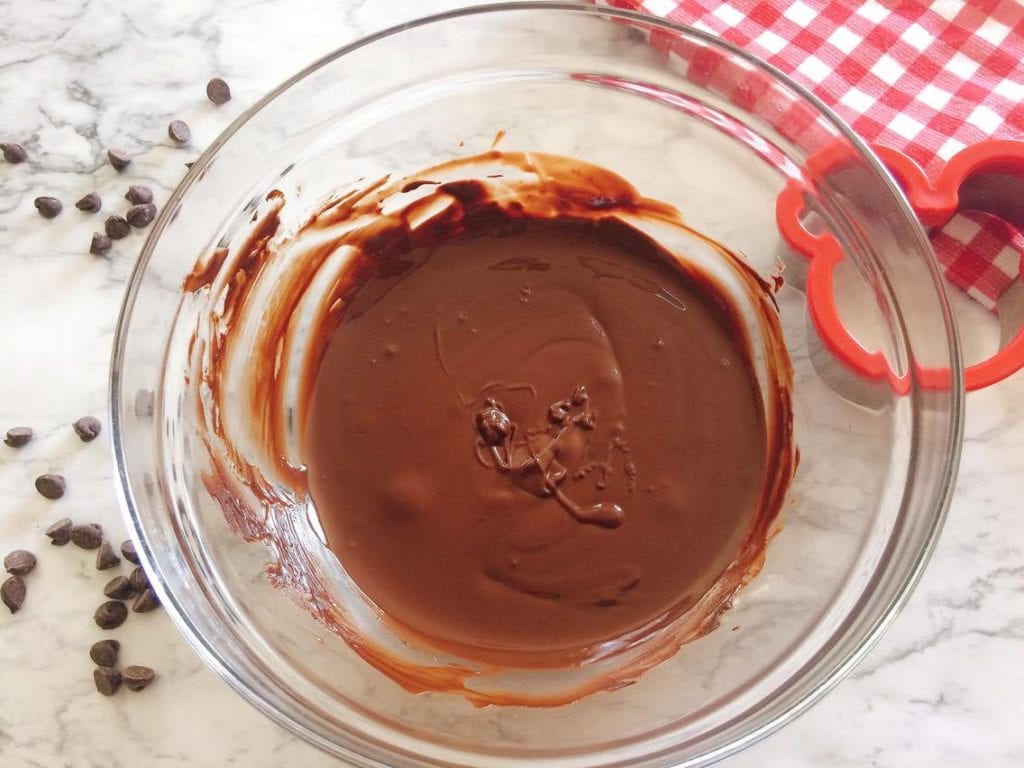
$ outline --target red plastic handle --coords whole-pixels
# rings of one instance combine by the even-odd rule
[[[922,224],[929,228],[942,227],[959,209],[977,209],[992,213],[1024,231],[1024,141],[988,140],[965,148],[947,163],[933,183],[913,160],[900,152],[887,147],[877,146],[875,151],[896,179]],[[791,179],[777,200],[776,218],[779,230],[789,247],[810,261],[806,283],[808,310],[824,345],[848,367],[870,380],[885,381],[897,392],[904,395],[910,388],[910,377],[897,375],[882,353],[868,351],[851,336],[839,317],[833,293],[833,271],[845,254],[839,241],[830,233],[811,234],[802,223],[805,204],[804,186]],[[1024,330],[1023,326],[1008,344],[988,359],[965,369],[965,386],[968,391],[980,389],[999,382],[1024,367]],[[818,152],[807,164],[820,175],[839,169],[851,156],[847,147],[836,144]],[[951,379],[949,369],[919,368],[916,372],[921,385],[930,388],[948,387]],[[1024,258],[1021,254],[1021,275],[1024,280]]]

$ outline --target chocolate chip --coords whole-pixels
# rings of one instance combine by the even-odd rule
[[[55,500],[60,498],[65,494],[66,483],[63,475],[46,473],[36,478],[35,482],[35,486],[38,492],[47,499]]]
[[[8,430],[4,442],[9,446],[15,448],[22,447],[30,441],[33,435],[33,429],[26,427],[15,427]]]
[[[137,592],[142,593],[149,587],[149,582],[148,577],[142,567],[135,567],[129,575],[129,580],[132,586]]]
[[[55,546],[61,546],[65,545],[70,541],[70,537],[73,524],[69,518],[64,518],[54,523],[45,530],[45,535],[51,539],[51,544]]]
[[[215,77],[208,82],[206,89],[207,96],[212,103],[219,105],[223,104],[231,100],[231,94],[229,86],[223,79]]]
[[[73,425],[74,430],[79,437],[84,442],[89,442],[96,438],[100,433],[101,429],[101,423],[96,417],[90,416],[86,416],[75,421]]]
[[[140,563],[134,542],[129,539],[122,542],[120,549],[124,558],[130,562],[137,565]]]
[[[23,145],[16,143],[2,143],[0,146],[4,159],[9,163],[16,164],[24,162],[27,158],[27,153]]]
[[[93,617],[96,624],[102,629],[108,630],[116,628],[123,624],[128,615],[128,608],[121,602],[112,600],[104,603],[96,610]]]
[[[478,432],[486,445],[495,446],[501,444],[510,434],[512,425],[507,415],[501,410],[494,406],[489,406],[478,413],[476,417]]]
[[[117,240],[125,237],[130,233],[131,228],[127,221],[124,217],[116,215],[111,215],[105,221],[104,226],[106,234],[112,239]]]
[[[92,645],[89,652],[91,658],[98,667],[107,668],[115,667],[117,663],[120,647],[120,643],[114,639],[105,639],[97,642]]]
[[[174,141],[180,144],[185,144],[190,141],[191,135],[189,126],[183,120],[172,120],[168,126],[168,136]]]
[[[132,607],[133,612],[142,613],[152,611],[160,606],[160,602],[155,592],[152,588],[146,588],[138,596],[135,600]]]
[[[4,559],[4,567],[6,571],[13,575],[20,576],[24,576],[33,570],[37,563],[35,555],[25,550],[15,550],[8,554]]]
[[[155,673],[150,667],[134,665],[129,666],[122,670],[121,674],[125,687],[134,692],[141,691],[152,683],[155,678]]]
[[[70,534],[71,541],[77,546],[83,549],[92,550],[99,548],[103,541],[101,528],[98,524],[92,523],[73,525]]]
[[[107,570],[118,565],[121,561],[115,552],[109,541],[103,541],[100,546],[97,552],[96,565],[97,570]]]
[[[128,577],[120,576],[116,576],[107,583],[103,589],[103,594],[107,597],[116,600],[127,600],[137,596],[137,591]]]
[[[184,164],[186,168],[190,170],[193,166],[195,163],[195,161],[189,161],[191,162],[187,162]]]
[[[149,187],[142,185],[130,185],[125,195],[125,199],[134,205],[150,203],[153,201],[153,193]]]
[[[19,576],[11,576],[0,585],[0,599],[13,615],[23,606],[26,594],[26,589],[24,580]]]
[[[143,228],[149,225],[155,217],[156,211],[156,206],[151,203],[133,205],[126,214],[127,222],[133,227],[138,228]]]
[[[112,246],[112,241],[110,237],[99,233],[93,233],[89,252],[94,255],[99,256],[103,256],[109,251]]]
[[[92,213],[99,211],[102,206],[102,201],[100,195],[95,192],[90,192],[75,203],[76,208],[83,212]]]
[[[38,212],[43,218],[52,219],[59,215],[62,210],[62,203],[56,198],[48,196],[41,196],[34,199],[34,204]]]
[[[131,164],[132,160],[130,156],[127,153],[117,149],[110,149],[107,154],[110,164],[119,172],[124,170]]]
[[[122,683],[122,673],[112,668],[100,666],[94,670],[94,680],[95,686],[98,692],[106,696],[112,696],[116,694]]]

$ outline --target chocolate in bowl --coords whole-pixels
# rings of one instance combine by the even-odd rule
[[[758,571],[795,467],[790,398],[791,374],[771,286],[728,250],[692,229],[671,206],[647,198],[608,170],[565,157],[493,150],[393,179],[386,177],[330,195],[295,232],[277,233],[288,196],[273,190],[247,237],[200,260],[183,286],[207,307],[192,338],[191,386],[211,469],[202,479],[236,533],[271,543],[273,582],[293,594],[313,593],[303,604],[365,659],[410,690],[458,692],[477,704],[554,706],[627,683],[715,624],[738,588]],[[334,556],[313,567],[307,553],[274,541],[291,522],[315,518]],[[331,586],[352,579],[375,619],[367,626],[347,603],[356,598]],[[549,691],[542,696],[503,681],[543,668]],[[381,625],[419,653],[397,655],[373,638]],[[556,693],[550,680],[562,668],[573,669],[572,682]],[[504,435],[483,429],[486,418],[502,420]]]
[[[803,711],[853,666],[891,619],[920,572],[942,520],[956,463],[962,401],[958,373],[950,390],[915,386],[917,365],[959,370],[958,352],[944,293],[923,235],[889,177],[859,141],[812,97],[751,58],[703,34],[635,15],[563,3],[469,10],[393,30],[341,50],[292,79],[243,116],[200,160],[154,223],[125,301],[112,366],[112,433],[126,512],[162,604],[200,654],[251,702],[310,742],[360,765],[480,766],[704,765],[745,746]],[[192,388],[199,345],[189,343],[209,312],[204,291],[181,291],[197,260],[237,246],[261,229],[275,189],[284,195],[276,237],[289,238],[348,179],[362,187],[390,172],[413,170],[487,151],[499,129],[507,130],[501,146],[571,157],[611,170],[646,195],[682,211],[687,225],[725,246],[764,279],[783,261],[785,283],[775,297],[783,340],[793,368],[793,430],[801,461],[762,570],[721,617],[722,627],[684,646],[629,686],[593,694],[561,708],[476,707],[462,695],[410,692],[371,665],[308,611],[339,595],[391,660],[419,653],[381,621],[352,580],[326,566],[333,561],[314,518],[276,513],[297,506],[283,481],[262,501],[240,484],[220,498],[267,511],[242,531],[256,536],[264,520],[284,520],[267,546],[247,542],[233,531],[201,477],[211,471]],[[775,199],[794,175],[802,178],[814,227],[833,231],[847,252],[833,282],[842,318],[862,344],[881,350],[911,381],[902,393],[858,380],[818,344],[802,290],[806,265],[783,248],[775,226]],[[730,100],[645,41],[652,33],[716,55],[743,71],[758,71],[849,154],[843,175],[816,176],[805,160],[814,149],[772,127],[769,113]],[[480,697],[499,689],[542,700],[582,686],[627,656],[628,651],[573,668],[539,669],[489,680]],[[283,554],[307,558],[329,584],[329,595],[319,595],[319,579],[277,589],[266,571]],[[415,661],[436,664],[436,690],[464,691],[468,664],[427,652]],[[278,441],[286,458],[302,453],[296,413],[271,422],[288,426]],[[234,278],[215,257],[198,281]],[[244,435],[232,444],[256,456],[264,435]],[[659,228],[653,239],[669,250],[690,253]],[[238,340],[238,350],[255,344],[258,321]],[[307,328],[316,307],[301,307],[296,323]],[[274,315],[270,292],[257,294],[268,319]],[[277,457],[258,470],[276,479]],[[230,410],[244,389],[223,393]],[[706,270],[722,263],[720,255],[701,262]]]

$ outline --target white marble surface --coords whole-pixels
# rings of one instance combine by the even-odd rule
[[[0,6],[0,141],[24,141],[31,161],[0,169],[0,432],[18,424],[34,427],[37,438],[19,451],[0,445],[0,551],[25,547],[40,553],[40,565],[28,578],[28,603],[16,616],[0,612],[0,766],[194,768],[235,765],[265,768],[339,765],[280,729],[247,705],[197,659],[162,612],[134,616],[114,634],[123,642],[123,662],[154,665],[161,677],[149,691],[106,699],[93,691],[88,646],[102,635],[90,618],[108,576],[94,571],[91,552],[49,547],[41,531],[59,516],[102,523],[114,540],[125,533],[114,496],[112,461],[105,440],[82,445],[69,426],[80,415],[105,413],[110,342],[127,275],[143,239],[138,233],[116,244],[108,260],[88,256],[89,238],[104,218],[75,211],[73,201],[94,188],[104,196],[105,212],[126,207],[120,198],[128,182],[151,184],[162,203],[199,150],[261,93],[314,58],[364,33],[414,16],[459,5],[449,0],[322,0],[286,4],[263,0],[153,4],[129,0],[5,0]],[[732,768],[751,766],[1021,766],[1024,760],[1024,494],[1024,374],[995,389],[969,397],[962,469],[949,521],[922,584],[886,636],[855,673],[801,720],[727,763]],[[47,470],[68,476],[68,495],[58,503],[44,500],[33,490],[32,479]],[[217,109],[204,99],[204,82],[215,73],[228,78],[236,98]],[[191,149],[172,147],[164,128],[172,117],[186,118],[194,130]],[[43,193],[63,199],[65,212],[53,222],[38,218],[31,201]],[[105,148],[122,146],[136,157],[129,171],[118,176],[105,161]]]

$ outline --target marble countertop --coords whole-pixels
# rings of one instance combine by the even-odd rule
[[[90,237],[104,217],[80,214],[72,203],[88,191],[99,190],[109,211],[129,181],[151,185],[160,204],[185,173],[184,165],[263,92],[320,55],[367,32],[416,16],[462,4],[443,0],[314,0],[285,4],[264,0],[159,3],[65,0],[10,0],[0,15],[0,141],[23,141],[31,158],[23,165],[0,164],[0,433],[17,424],[34,427],[36,438],[20,450],[0,445],[0,552],[24,547],[40,554],[40,565],[28,578],[28,600],[17,616],[0,609],[0,766],[196,768],[232,765],[270,767],[339,765],[264,718],[201,663],[162,612],[134,615],[116,634],[123,644],[122,663],[149,664],[160,679],[145,693],[103,698],[93,688],[88,648],[101,634],[90,619],[108,574],[95,572],[92,553],[50,547],[41,532],[60,516],[101,523],[115,542],[126,533],[115,498],[111,453],[105,439],[82,444],[69,426],[78,416],[106,414],[108,356],[123,291],[143,236],[133,233],[102,259],[88,255]],[[1024,764],[1024,516],[1024,374],[969,399],[963,461],[952,510],[932,562],[914,596],[879,645],[846,681],[797,722],[726,763],[731,768],[751,766],[1019,766]],[[34,492],[33,478],[57,470],[69,478],[66,498],[51,503]],[[206,102],[204,84],[215,73],[229,80],[235,99],[220,108]],[[191,148],[172,147],[164,128],[174,117],[186,119],[194,131]],[[31,201],[44,193],[62,199],[65,213],[51,222],[39,218]],[[108,147],[122,147],[135,157],[129,172],[118,176],[104,158]]]

